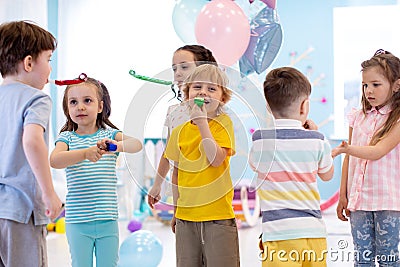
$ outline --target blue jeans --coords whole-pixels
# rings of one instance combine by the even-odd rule
[[[400,266],[399,253],[400,216],[400,211],[356,211],[351,213],[350,217],[351,229],[354,246],[354,266],[358,267],[365,266],[375,266],[375,261],[379,263],[379,266]]]
[[[89,267],[93,266],[93,252],[95,252],[96,260],[96,267],[108,267],[117,266],[119,245],[119,237],[118,222],[115,220],[100,220],[81,223],[66,223],[66,231],[67,239],[69,244],[72,261],[72,266],[75,267],[82,266]]]

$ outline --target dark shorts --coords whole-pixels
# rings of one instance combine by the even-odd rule
[[[45,225],[34,226],[32,216],[27,224],[20,223],[10,220],[4,219],[0,219],[0,267],[19,267],[23,266],[36,267],[48,267],[46,239],[47,231]]]
[[[196,266],[219,267],[223,266],[236,267],[240,266],[239,248],[238,233],[235,219],[218,220],[201,222],[194,222],[177,219],[176,222],[176,245],[177,267],[198,267]]]

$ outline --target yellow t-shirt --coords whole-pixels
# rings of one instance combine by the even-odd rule
[[[233,189],[229,165],[230,156],[234,155],[235,151],[235,141],[232,122],[228,115],[222,114],[209,121],[209,128],[217,144],[221,147],[229,149],[228,155],[220,166],[216,167],[211,166],[208,161],[201,143],[202,139],[198,127],[190,122],[185,123],[175,128],[172,132],[166,148],[164,156],[170,160],[178,162],[178,175],[179,195],[176,212],[176,218],[191,221],[203,221],[227,219],[234,218],[234,213],[232,205],[233,193]]]

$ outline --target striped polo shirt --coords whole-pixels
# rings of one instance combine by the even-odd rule
[[[118,216],[117,196],[116,187],[117,182],[116,171],[116,160],[119,153],[104,154],[101,159],[96,162],[91,162],[87,159],[70,166],[66,168],[67,189],[66,204],[66,222],[71,223],[79,223],[100,220],[117,220]],[[97,141],[105,138],[114,139],[119,130],[113,129],[99,129],[96,133],[89,135],[79,135],[72,131],[65,131],[60,134],[56,142],[65,142],[68,146],[70,151],[73,150],[83,149],[97,145]]]
[[[262,220],[263,242],[304,238],[319,238],[326,237],[326,228],[321,216],[320,205],[320,195],[318,190],[316,177],[317,173],[326,173],[332,166],[331,148],[327,139],[319,132],[304,129],[299,120],[277,119],[275,123],[275,129],[263,129],[255,131],[252,137],[253,143],[249,157],[249,163],[258,176],[258,192],[261,203]]]

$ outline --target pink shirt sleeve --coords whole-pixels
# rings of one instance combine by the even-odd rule
[[[348,124],[349,122],[349,127],[354,128],[354,123],[356,119],[360,112],[362,112],[362,111],[355,108],[352,108],[350,112],[347,114]]]

